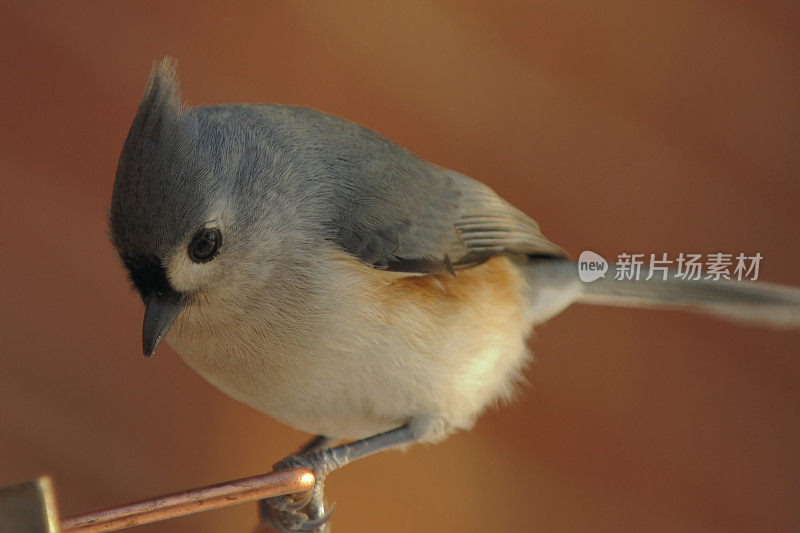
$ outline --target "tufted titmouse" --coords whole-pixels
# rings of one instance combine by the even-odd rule
[[[309,501],[273,500],[261,507],[281,528],[299,530],[326,529],[321,483],[332,469],[379,450],[416,442],[434,442],[457,430],[470,428],[484,408],[512,395],[528,354],[525,341],[531,329],[576,302],[632,306],[680,306],[724,317],[782,326],[800,325],[800,290],[774,285],[728,281],[614,281],[613,271],[591,283],[582,282],[563,250],[546,239],[535,222],[474,179],[424,161],[376,133],[345,120],[306,108],[275,105],[226,105],[186,108],[181,103],[174,61],[167,58],[154,67],[120,157],[110,210],[111,238],[145,307],[142,348],[148,357],[165,338],[191,367],[223,392],[287,424],[320,437],[278,467],[304,466],[316,472],[318,484]]]

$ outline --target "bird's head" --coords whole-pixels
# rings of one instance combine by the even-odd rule
[[[111,239],[127,271],[132,284],[146,306],[143,328],[143,350],[146,356],[152,355],[175,321],[186,308],[228,291],[237,278],[246,277],[241,268],[257,262],[268,265],[271,250],[252,245],[259,225],[250,220],[257,211],[242,202],[240,172],[241,153],[247,151],[235,136],[223,130],[230,121],[220,120],[217,113],[185,108],[181,103],[175,61],[167,58],[154,66],[120,156],[109,214]],[[252,258],[254,249],[262,257]]]

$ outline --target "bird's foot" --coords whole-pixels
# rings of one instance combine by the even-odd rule
[[[277,470],[296,468],[306,468],[315,474],[315,485],[308,495],[299,501],[293,497],[285,496],[262,500],[259,508],[264,521],[273,525],[282,532],[303,531],[318,533],[328,533],[328,522],[334,506],[325,513],[323,487],[327,474],[355,460],[383,450],[411,443],[419,440],[410,425],[406,424],[394,429],[362,439],[324,449],[325,441],[318,438],[303,449],[305,453],[288,457],[273,466]]]
[[[290,456],[273,465],[275,470],[282,470],[296,468],[304,468],[312,471],[315,476],[315,484],[311,490],[300,496],[281,496],[262,500],[259,504],[259,511],[263,521],[269,524],[282,533],[306,532],[315,533],[327,533],[329,529],[328,522],[334,510],[334,505],[326,512],[324,498],[324,482],[328,471],[321,462],[320,457],[313,453],[305,456]]]

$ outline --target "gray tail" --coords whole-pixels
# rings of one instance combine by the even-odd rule
[[[536,259],[529,262],[529,277],[532,293],[533,311],[539,321],[544,321],[575,302],[596,305],[649,308],[666,308],[685,309],[734,321],[781,328],[800,328],[800,289],[776,284],[752,281],[718,280],[688,280],[677,278],[671,273],[665,280],[660,272],[647,281],[649,272],[644,267],[638,280],[616,280],[616,268],[611,263],[605,277],[589,282],[580,281],[577,263],[560,260]]]

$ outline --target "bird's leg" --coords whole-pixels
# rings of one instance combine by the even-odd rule
[[[309,499],[298,509],[298,503],[287,497],[272,498],[260,501],[260,514],[280,530],[286,532],[297,531],[318,532],[322,533],[328,531],[327,523],[334,507],[326,513],[324,507],[324,482],[329,473],[353,461],[390,448],[412,443],[418,440],[408,424],[398,428],[363,439],[328,448],[323,448],[304,454],[287,457],[274,465],[275,470],[295,468],[305,468],[313,472],[316,480]]]
[[[294,455],[299,456],[303,456],[330,447],[340,441],[334,438],[321,435],[317,435],[303,445]]]

